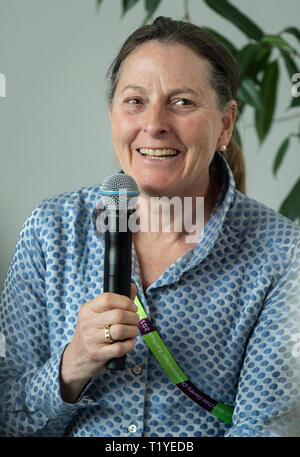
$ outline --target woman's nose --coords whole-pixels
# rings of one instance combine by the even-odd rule
[[[170,130],[168,113],[166,107],[159,105],[153,106],[152,105],[147,110],[144,127],[144,131],[148,133],[150,136],[155,137],[160,136],[166,133]]]

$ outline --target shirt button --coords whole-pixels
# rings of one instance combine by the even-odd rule
[[[137,429],[137,426],[134,424],[132,424],[128,427],[128,431],[131,433],[136,433]]]
[[[135,365],[132,369],[132,373],[135,375],[140,375],[142,372],[142,367],[138,365]]]

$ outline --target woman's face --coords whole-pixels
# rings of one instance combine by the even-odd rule
[[[112,139],[115,152],[123,171],[135,179],[141,193],[150,196],[182,196],[204,195],[209,186],[209,166],[216,150],[223,144],[227,145],[231,135],[235,117],[236,107],[235,102],[229,102],[227,111],[221,112],[218,107],[216,93],[209,83],[209,64],[186,46],[178,44],[162,44],[154,40],[145,43],[132,52],[124,62],[110,112]]]

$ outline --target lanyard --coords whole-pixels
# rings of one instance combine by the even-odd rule
[[[176,385],[180,389],[195,402],[210,413],[228,424],[232,425],[232,420],[233,408],[222,403],[218,402],[202,392],[195,386],[192,383],[184,374],[168,349],[157,331],[149,319],[137,295],[134,300],[138,308],[137,314],[140,316],[139,330],[144,340],[151,351],[167,374]]]

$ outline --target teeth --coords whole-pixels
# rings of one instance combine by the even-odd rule
[[[177,155],[178,153],[178,151],[174,149],[154,149],[144,148],[140,148],[139,151],[141,153],[144,155],[154,156],[157,157],[166,156],[170,156]]]

